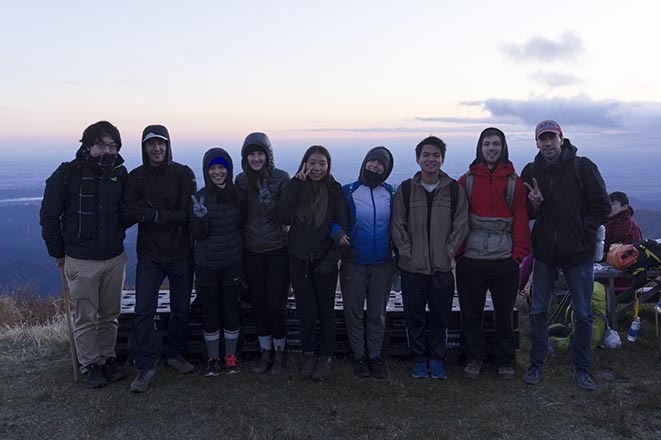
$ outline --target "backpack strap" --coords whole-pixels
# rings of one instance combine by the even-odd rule
[[[512,173],[508,178],[507,190],[506,195],[506,202],[507,202],[510,209],[511,210],[512,209],[515,192],[515,189],[516,181],[518,177],[516,173]]]
[[[514,198],[516,181],[518,177],[515,172],[508,177],[506,197],[506,201],[511,211],[512,207]],[[471,201],[473,187],[474,183],[474,177],[473,173],[469,171],[466,176],[466,194],[468,199],[469,205]],[[456,199],[455,197],[453,207],[453,214],[456,209]]]
[[[411,179],[405,179],[401,184],[403,198],[405,209],[406,218],[408,219],[409,214],[410,210],[410,201],[412,188],[411,187]]]
[[[452,179],[450,183],[451,208],[451,218],[454,219],[457,205],[458,199],[459,186],[457,181],[453,179]]]

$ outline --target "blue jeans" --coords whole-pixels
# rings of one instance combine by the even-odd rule
[[[574,313],[574,330],[572,342],[572,361],[577,369],[588,369],[591,361],[591,342],[593,321],[591,303],[594,282],[593,277],[593,264],[592,259],[568,268],[562,269],[571,295],[571,302]],[[554,289],[554,284],[558,276],[559,269],[534,259],[532,290],[532,302],[530,315],[531,331],[531,345],[530,360],[531,366],[542,367],[548,350],[548,312]]]
[[[192,258],[166,263],[158,263],[139,257],[136,272],[136,298],[133,328],[136,347],[135,365],[139,369],[151,369],[155,367],[157,345],[154,324],[154,316],[157,312],[159,288],[167,275],[170,292],[170,307],[171,311],[167,333],[167,342],[166,357],[171,358],[181,356],[184,352],[188,328],[190,300],[193,281],[193,263]]]

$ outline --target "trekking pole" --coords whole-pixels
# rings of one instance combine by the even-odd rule
[[[70,297],[67,286],[67,282],[66,277],[63,266],[60,266],[62,284],[63,294],[65,305],[67,322],[71,357],[74,379],[74,381],[77,381],[79,376],[77,355],[74,340],[73,325],[72,321],[70,305]]]

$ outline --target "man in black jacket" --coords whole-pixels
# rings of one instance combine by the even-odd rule
[[[63,267],[68,280],[74,308],[74,337],[77,355],[86,384],[90,388],[100,387],[126,376],[115,369],[115,348],[118,324],[117,318],[121,308],[121,291],[124,280],[127,257],[123,245],[125,228],[121,220],[121,202],[127,174],[122,157],[117,153],[121,147],[121,139],[118,129],[106,121],[100,121],[85,128],[75,160],[61,164],[47,180],[40,213],[42,233],[49,255],[55,258],[57,266]]]
[[[150,125],[142,131],[142,154],[143,164],[130,172],[124,199],[124,210],[129,225],[138,224],[136,287],[136,298],[134,322],[134,330],[136,349],[135,364],[140,372],[131,385],[131,392],[144,392],[155,378],[156,350],[156,336],[154,328],[154,316],[157,310],[159,289],[166,275],[169,283],[171,311],[167,336],[168,344],[166,352],[167,364],[182,374],[192,373],[194,367],[183,358],[193,278],[192,240],[189,228],[190,199],[196,190],[195,175],[189,167],[172,161],[170,135],[163,125]]]
[[[523,382],[534,385],[540,382],[542,367],[546,356],[548,340],[547,315],[559,269],[563,271],[571,293],[575,327],[572,349],[572,358],[574,365],[574,380],[581,389],[594,390],[596,386],[590,373],[592,320],[591,300],[593,289],[593,258],[595,250],[595,230],[609,219],[610,207],[609,197],[603,180],[596,165],[587,158],[576,156],[577,148],[564,136],[558,122],[547,120],[537,124],[535,135],[537,146],[540,150],[533,162],[526,165],[521,176],[529,190],[528,201],[529,217],[535,220],[532,236],[532,249],[534,257],[534,267],[532,289],[530,366],[523,378]]]

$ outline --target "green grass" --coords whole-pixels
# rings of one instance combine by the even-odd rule
[[[181,376],[161,364],[157,371],[157,379],[145,394],[129,394],[130,378],[101,389],[89,390],[80,383],[73,383],[68,349],[62,332],[55,338],[45,336],[57,331],[44,325],[41,336],[9,337],[9,326],[0,331],[0,438],[112,439],[173,438],[290,439],[410,439],[510,439],[661,438],[661,366],[652,313],[645,310],[643,327],[637,343],[623,342],[623,347],[614,351],[596,350],[593,357],[593,371],[597,377],[597,392],[581,392],[571,380],[570,355],[563,353],[549,359],[540,386],[527,386],[519,379],[527,365],[529,340],[525,313],[521,318],[522,346],[517,355],[517,380],[508,383],[500,381],[493,365],[486,365],[479,382],[463,379],[461,367],[450,367],[447,381],[417,380],[410,377],[410,362],[402,359],[388,359],[388,377],[384,380],[354,378],[348,359],[336,359],[331,382],[315,383],[302,380],[297,372],[301,362],[295,354],[290,356],[288,374],[277,378],[252,374],[244,361],[239,375],[205,378],[202,373],[203,365],[193,375]],[[62,327],[61,319],[51,325]]]

